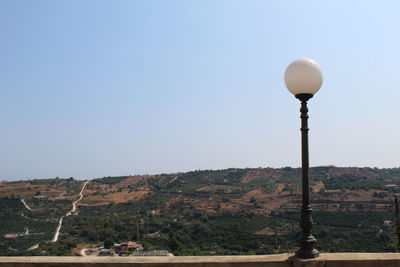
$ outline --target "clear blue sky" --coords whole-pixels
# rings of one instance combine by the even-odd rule
[[[92,178],[111,175],[142,174],[236,167],[265,167],[300,166],[300,134],[299,103],[285,88],[283,74],[288,64],[297,58],[310,57],[320,63],[324,73],[324,82],[321,89],[309,103],[310,115],[310,164],[315,165],[398,167],[400,158],[400,33],[400,1],[260,1],[206,0],[192,1],[180,0],[107,1],[93,0],[37,1],[0,0],[0,179],[60,177]]]

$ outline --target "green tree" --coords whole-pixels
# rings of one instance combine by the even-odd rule
[[[108,249],[112,247],[114,244],[114,240],[111,238],[107,238],[104,243],[104,247]]]
[[[175,237],[174,237],[170,239],[168,243],[169,247],[172,251],[172,252],[176,253],[179,249],[180,248],[180,244]]]

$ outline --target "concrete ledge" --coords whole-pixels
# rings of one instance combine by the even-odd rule
[[[97,266],[116,266],[159,267],[163,266],[194,267],[230,267],[234,266],[253,267],[270,267],[274,266],[281,267],[377,267],[396,267],[400,266],[400,253],[332,253],[328,254],[322,254],[319,258],[308,260],[301,260],[296,258],[291,254],[286,254],[255,256],[207,256],[169,257],[0,257],[0,267],[19,266],[30,267],[47,266],[62,267],[71,266],[84,267],[88,266],[92,267]]]

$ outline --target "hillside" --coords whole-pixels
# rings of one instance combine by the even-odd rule
[[[138,201],[144,198],[149,194],[163,195],[167,200],[167,207],[183,199],[185,203],[189,203],[204,212],[213,212],[217,209],[235,211],[245,208],[261,214],[269,214],[272,210],[297,208],[301,201],[301,169],[289,168],[274,169],[270,168],[258,169],[234,169],[210,171],[199,171],[175,174],[166,174],[151,176],[139,176],[109,177],[92,180],[85,193],[86,197],[79,205],[93,206],[132,201]],[[391,203],[393,197],[393,193],[398,192],[400,184],[400,169],[343,168],[329,167],[311,168],[311,193],[315,210],[320,209],[334,211],[341,209],[356,210],[386,210]]]
[[[47,179],[2,183],[0,187],[0,206],[5,212],[0,215],[0,223],[6,227],[0,227],[0,255],[73,255],[80,244],[93,244],[110,239],[119,242],[130,240],[140,241],[148,249],[167,249],[178,255],[251,254],[277,253],[291,251],[296,247],[295,239],[298,234],[299,206],[301,202],[300,180],[301,168],[275,168],[209,170],[181,173],[140,176],[105,177],[91,180],[85,189],[77,210],[73,215],[64,218],[58,242],[50,243],[60,217],[71,209],[72,202],[76,200],[84,182],[72,179]],[[388,169],[364,168],[341,168],[327,166],[312,168],[310,173],[311,197],[314,209],[313,216],[315,221],[314,232],[318,240],[317,248],[329,251],[394,251],[393,229],[387,223],[383,227],[383,221],[392,220],[393,196],[400,189],[400,168]],[[5,239],[5,234],[19,233],[18,237]],[[33,248],[37,243],[40,248]]]

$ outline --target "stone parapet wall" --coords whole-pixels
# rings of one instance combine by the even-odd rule
[[[237,267],[241,266],[246,267],[326,267],[400,267],[400,253],[329,253],[323,254],[318,258],[309,260],[301,260],[296,258],[291,254],[287,254],[256,256],[205,256],[175,257],[0,257],[0,267],[20,266],[27,267],[37,267],[41,266],[46,267],[75,267],[116,266],[121,267],[125,266],[148,267],[159,267],[163,266],[170,267]]]

